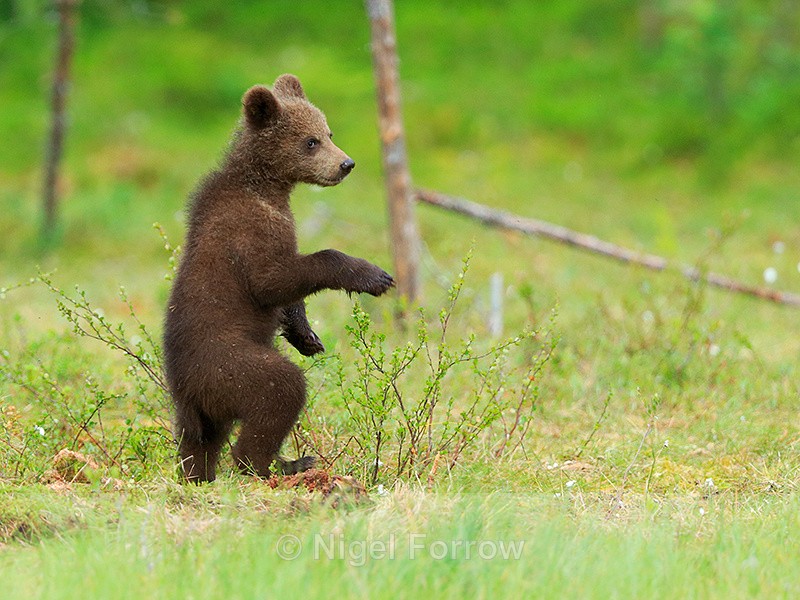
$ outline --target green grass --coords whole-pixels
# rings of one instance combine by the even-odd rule
[[[775,497],[758,500],[690,499],[649,502],[626,496],[623,508],[608,498],[582,494],[558,498],[536,494],[495,494],[426,493],[404,487],[363,507],[348,510],[309,505],[304,497],[288,493],[264,492],[261,486],[226,480],[212,490],[178,489],[172,484],[145,485],[142,491],[168,502],[139,498],[140,511],[126,516],[96,497],[57,496],[51,500],[51,513],[105,510],[107,521],[93,524],[66,539],[49,538],[33,548],[18,548],[0,567],[4,583],[15,582],[4,598],[69,598],[90,595],[94,597],[254,598],[276,595],[289,595],[395,598],[409,597],[422,588],[444,598],[513,596],[562,597],[565,593],[582,597],[786,597],[798,593],[793,559],[786,551],[795,546],[793,531],[798,527],[796,502]]]
[[[347,389],[357,389],[363,349],[351,346],[352,300],[332,292],[309,299],[309,314],[332,358],[318,363],[291,356],[307,368],[312,400],[301,431],[338,473],[356,476],[368,484],[369,502],[337,506],[304,490],[278,490],[235,474],[227,456],[216,484],[195,488],[179,484],[159,393],[116,352],[71,332],[46,286],[34,284],[5,292],[0,305],[0,597],[258,598],[276,595],[402,597],[424,588],[441,597],[792,597],[800,579],[795,543],[800,465],[797,356],[800,348],[796,310],[697,286],[670,274],[654,274],[546,242],[492,230],[426,206],[417,211],[424,241],[422,301],[433,332],[470,247],[474,256],[448,330],[447,349],[474,333],[476,352],[488,351],[488,281],[495,271],[504,275],[506,335],[534,327],[559,339],[555,352],[537,379],[525,443],[497,456],[510,411],[480,433],[452,466],[445,456],[397,479],[390,470],[398,442],[389,435],[374,483],[370,450],[348,441],[361,430],[348,411]],[[768,266],[778,270],[776,287],[800,292],[798,70],[794,7],[706,2],[677,7],[647,3],[432,2],[397,2],[398,40],[409,154],[415,183],[572,228],[758,284]],[[293,199],[303,250],[334,247],[390,265],[368,32],[360,1],[332,7],[318,2],[130,4],[84,0],[70,98],[70,127],[63,173],[64,200],[57,236],[47,245],[39,239],[40,162],[48,123],[47,98],[56,27],[40,1],[19,0],[0,7],[0,247],[0,288],[26,282],[42,268],[70,296],[76,283],[111,324],[123,322],[129,339],[141,335],[116,289],[123,284],[136,315],[157,337],[169,287],[168,253],[151,223],[160,221],[174,245],[182,240],[184,198],[223,152],[246,87],[294,71],[359,166],[343,185],[329,189],[298,188]],[[506,365],[489,377],[502,384],[498,404],[514,402],[541,336],[508,352]],[[417,341],[417,331],[391,325],[391,299],[362,299],[388,353]],[[482,387],[468,367],[443,378],[443,398],[462,410]],[[53,472],[53,456],[65,446],[97,462],[79,482],[63,483]],[[525,542],[519,560],[465,558],[465,544]],[[425,372],[418,365],[398,381],[408,400],[423,397]],[[295,560],[282,560],[276,548],[287,533],[298,537],[303,550]],[[331,559],[312,550],[331,536],[342,544]],[[423,548],[411,558],[412,535],[425,535]],[[394,559],[373,555],[392,539]],[[303,441],[291,440],[286,454],[304,451]],[[396,409],[385,427],[398,434]]]

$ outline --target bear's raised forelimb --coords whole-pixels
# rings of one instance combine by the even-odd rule
[[[380,296],[394,286],[394,279],[381,268],[361,258],[353,257],[334,249],[327,249],[310,254],[274,259],[261,268],[251,263],[248,275],[251,294],[262,307],[277,307],[291,305],[324,289],[341,290],[351,293],[367,293],[374,296]]]

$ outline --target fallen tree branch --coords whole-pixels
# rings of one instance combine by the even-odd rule
[[[638,265],[656,271],[664,271],[673,267],[666,258],[650,254],[641,253],[602,240],[594,236],[582,233],[544,221],[521,217],[508,212],[495,209],[464,199],[429,190],[417,189],[414,196],[419,201],[465,215],[491,226],[519,231],[534,236],[546,238],[625,263]],[[730,291],[782,304],[800,307],[800,295],[746,284],[723,275],[711,272],[705,272],[695,267],[682,265],[674,267],[682,276],[694,281],[703,281],[709,285]]]

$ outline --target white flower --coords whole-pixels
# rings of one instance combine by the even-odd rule
[[[708,348],[709,355],[713,357],[717,356],[719,354],[720,350],[720,346],[716,344],[710,344]]]
[[[770,284],[775,283],[778,277],[778,271],[773,267],[767,267],[763,273],[763,277],[766,283]]]
[[[43,427],[38,425],[34,428],[34,429],[36,433],[43,437],[45,436],[45,431]]]
[[[772,246],[773,252],[776,254],[781,254],[785,251],[785,246],[784,242],[780,241],[775,241]]]
[[[699,513],[702,517],[705,513],[705,509],[704,508],[701,508],[699,509]]]
[[[389,495],[389,493],[382,484],[379,484],[377,488],[377,492],[378,496],[385,496]]]
[[[565,485],[568,488],[572,488],[576,483],[576,481],[574,480],[569,480],[571,481],[567,481]]]

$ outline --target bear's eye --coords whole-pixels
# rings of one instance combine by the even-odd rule
[[[306,145],[308,149],[313,149],[317,146],[318,146],[320,142],[315,138],[311,138],[306,141]]]

